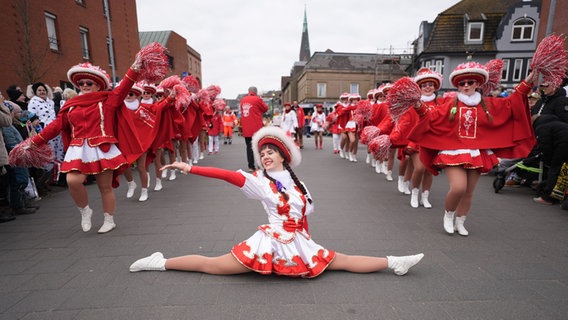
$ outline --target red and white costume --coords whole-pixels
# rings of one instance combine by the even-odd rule
[[[276,184],[264,176],[262,171],[257,171],[250,173],[213,168],[192,166],[190,173],[224,180],[240,188],[244,195],[249,199],[258,200],[262,203],[268,217],[269,223],[258,226],[258,231],[249,238],[235,245],[231,251],[232,255],[244,266],[253,271],[263,274],[275,274],[296,277],[312,278],[321,274],[335,258],[335,252],[325,248],[313,241],[307,229],[307,216],[313,212],[314,206],[307,201],[308,193],[305,197],[300,190],[294,183],[288,171],[270,172],[270,176],[281,183],[288,198],[287,201],[277,189]]]
[[[311,126],[311,131],[314,132],[321,132],[325,131],[325,122],[326,116],[322,109],[321,113],[320,111],[316,112],[312,115],[310,126]]]
[[[433,174],[437,174],[439,169],[449,166],[459,165],[471,169],[476,169],[482,172],[488,172],[497,162],[497,157],[508,158],[516,158],[525,157],[535,144],[527,98],[532,86],[523,81],[515,89],[513,94],[507,98],[500,98],[482,97],[478,92],[469,98],[465,95],[459,93],[457,99],[450,99],[435,108],[427,108],[425,104],[416,110],[421,119],[410,135],[409,139],[420,145],[420,157],[423,163]],[[493,120],[489,120],[481,105],[481,98]],[[450,120],[450,113],[454,113],[454,119]]]
[[[124,114],[129,111],[122,107],[125,98],[138,76],[134,70],[129,69],[123,80],[114,90],[95,92],[77,96],[67,101],[58,114],[56,119],[43,129],[41,133],[32,138],[32,142],[37,145],[43,144],[55,137],[60,133],[66,150],[64,161],[61,166],[61,172],[79,171],[84,174],[97,174],[107,170],[115,170],[137,159],[144,151],[139,140],[132,129],[134,124]],[[118,121],[117,117],[125,121]]]

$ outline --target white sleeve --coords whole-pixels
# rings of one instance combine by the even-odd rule
[[[245,183],[241,189],[243,193],[247,198],[255,200],[264,200],[267,196],[267,185],[264,180],[264,176],[255,176],[249,173],[242,170],[237,170],[246,178]]]

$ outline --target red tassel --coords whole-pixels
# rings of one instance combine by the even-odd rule
[[[136,56],[135,64],[139,65],[139,80],[145,80],[151,83],[157,82],[165,77],[168,71],[168,59],[164,52],[166,48],[156,42],[154,42],[146,46],[139,51]]]
[[[32,167],[41,168],[45,166],[45,165],[54,161],[54,157],[51,149],[48,144],[44,144],[40,146],[33,145],[29,138],[15,146],[9,154],[9,166],[26,167]]]
[[[367,126],[365,127],[364,127],[360,135],[360,141],[362,144],[366,144],[370,141],[376,137],[380,136],[380,129],[376,126]]]
[[[492,91],[499,85],[502,75],[502,71],[504,64],[501,59],[493,59],[488,62],[485,66],[487,69],[489,75],[488,77],[488,81],[480,87],[483,96],[489,96]]]
[[[390,148],[392,144],[388,135],[380,135],[376,137],[369,142],[368,147],[376,161],[386,161],[388,158]]]
[[[390,105],[389,110],[392,119],[396,122],[401,115],[405,113],[408,109],[416,104],[421,98],[421,91],[418,85],[414,82],[412,78],[408,77],[403,77],[394,83],[392,87],[389,91],[387,95],[387,101]]]
[[[535,52],[532,60],[531,67],[534,71],[541,73],[543,76],[543,83],[547,83],[557,88],[561,84],[566,72],[566,67],[568,64],[568,57],[564,47],[564,41],[562,37],[555,35],[550,35],[542,40]]]

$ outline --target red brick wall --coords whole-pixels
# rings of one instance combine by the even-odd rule
[[[25,88],[29,83],[20,71],[28,59],[38,67],[32,80],[44,82],[53,87],[60,86],[60,81],[67,81],[66,71],[75,64],[84,62],[79,27],[88,28],[89,37],[90,62],[103,68],[111,75],[111,71],[106,42],[108,34],[107,21],[104,13],[102,0],[84,0],[85,6],[81,6],[73,0],[5,0],[0,13],[0,31],[3,41],[3,48],[0,52],[0,89],[5,95],[5,89],[13,83]],[[117,77],[121,78],[131,64],[137,51],[140,50],[135,0],[110,0],[111,22]],[[59,49],[56,53],[49,48],[45,18],[45,12],[55,15]],[[29,27],[30,42],[26,42],[24,28]],[[28,19],[25,18],[23,6],[28,3]]]
[[[562,0],[556,0],[555,8],[552,27],[552,33],[559,35],[566,35],[568,32],[568,19],[565,17],[568,17],[568,1]],[[548,19],[551,2],[551,0],[542,0],[540,16],[539,27],[538,41],[540,42],[546,35],[546,31],[549,19]],[[568,49],[568,44],[565,40],[565,49]]]

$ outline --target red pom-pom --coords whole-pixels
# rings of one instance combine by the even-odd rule
[[[326,118],[326,121],[327,123],[332,124],[336,122],[337,121],[337,117],[338,117],[336,113],[332,112],[334,113],[330,113]]]
[[[392,144],[388,135],[380,135],[370,141],[368,145],[368,149],[372,154],[375,160],[380,161],[384,161],[388,160],[389,151]]]
[[[159,86],[165,89],[171,90],[177,85],[183,84],[179,76],[175,75],[173,76],[171,76],[165,79],[160,82]]]
[[[368,124],[373,114],[372,107],[369,101],[367,100],[361,100],[357,105],[356,109],[354,110],[353,117],[357,124],[359,128],[363,128],[366,124]]]
[[[421,91],[418,85],[414,82],[412,78],[408,77],[403,77],[394,83],[392,87],[389,91],[387,95],[387,102],[390,104],[389,109],[389,113],[392,119],[396,122],[400,116],[406,112],[409,108],[414,106],[421,98]]]
[[[380,129],[376,126],[367,126],[365,127],[364,127],[360,135],[360,141],[362,144],[366,144],[370,141],[376,137],[380,136]]]
[[[167,57],[164,52],[167,49],[157,42],[154,42],[144,47],[137,53],[135,63],[139,68],[139,80],[144,80],[153,83],[163,79],[167,74],[169,65]]]
[[[482,95],[487,96],[499,85],[502,75],[502,71],[504,64],[503,60],[499,59],[493,59],[488,62],[485,66],[489,74],[487,82],[480,87],[481,91],[482,91]]]
[[[197,79],[194,77],[190,75],[183,78],[183,81],[186,85],[189,92],[193,93],[197,93],[201,88],[201,87]]]
[[[172,89],[172,91],[176,98],[175,105],[175,107],[179,110],[183,109],[185,107],[189,104],[191,98],[191,94],[186,88],[183,84],[179,83],[181,84],[176,84]]]
[[[224,111],[226,107],[226,103],[224,99],[218,98],[214,100],[212,104],[215,109],[216,110],[220,111]]]
[[[45,166],[45,165],[54,161],[54,158],[52,150],[48,144],[44,144],[40,146],[33,145],[29,138],[15,146],[9,153],[9,166],[26,167],[32,167],[41,168]]]
[[[535,52],[532,60],[531,67],[534,71],[541,73],[543,76],[543,83],[547,83],[555,87],[559,86],[565,76],[566,68],[568,64],[568,57],[564,47],[564,40],[562,37],[555,35],[550,35],[542,40],[538,46]]]
[[[211,100],[211,103],[221,92],[221,87],[217,85],[211,85],[204,89],[207,90],[209,99]]]

